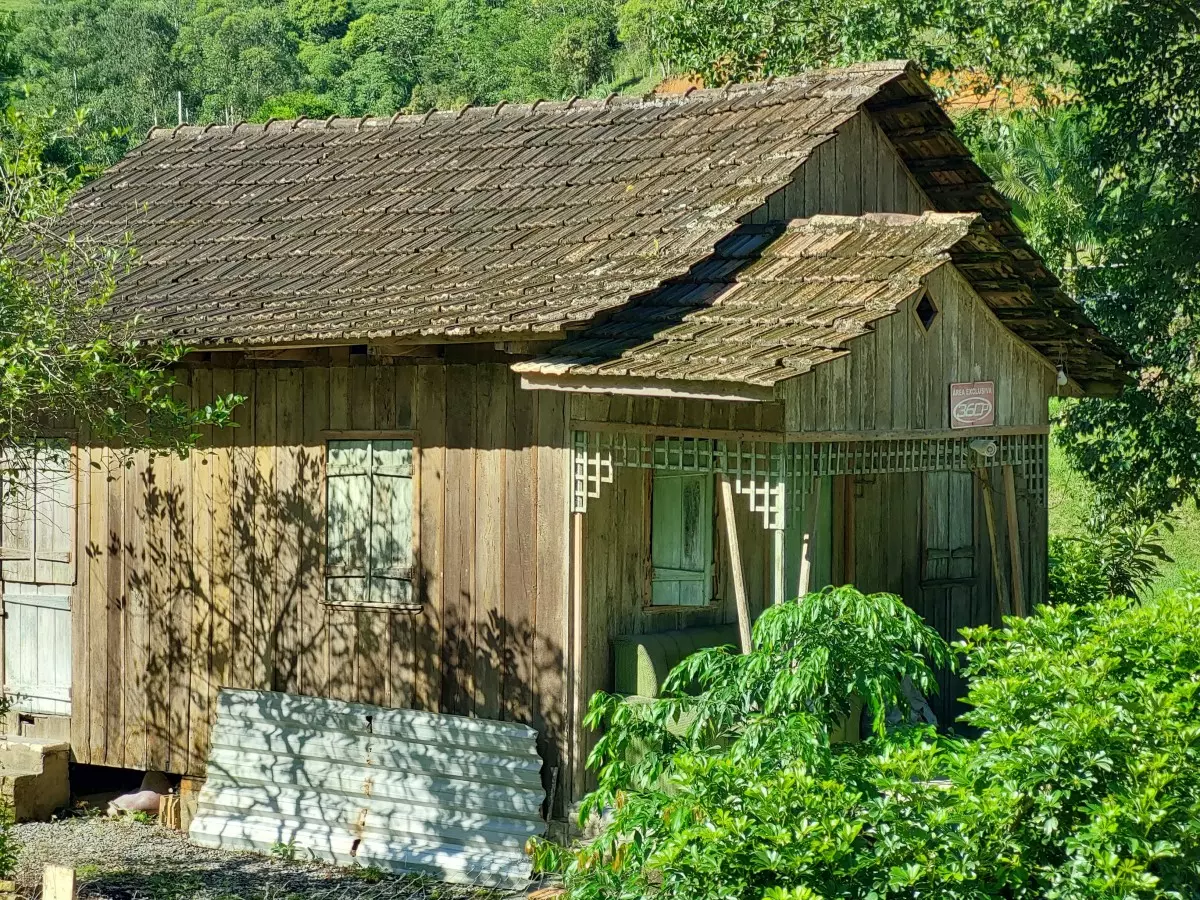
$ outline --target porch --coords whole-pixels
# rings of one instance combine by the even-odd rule
[[[814,440],[791,434],[711,431],[578,422],[572,434],[571,654],[577,665],[572,705],[574,795],[586,788],[583,761],[595,740],[580,723],[593,692],[614,689],[611,641],[619,637],[725,625],[743,633],[766,607],[830,584],[853,583],[864,591],[897,593],[945,637],[954,638],[961,627],[998,623],[1002,615],[1023,614],[1045,596],[1046,433],[1042,430],[1011,433],[981,430],[961,436]],[[957,678],[943,672],[939,697],[929,698],[940,723],[951,724],[961,710]]]

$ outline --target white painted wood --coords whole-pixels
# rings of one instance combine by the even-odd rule
[[[7,616],[5,624],[4,690],[13,700],[13,708],[22,712],[50,715],[71,715],[71,617],[69,588],[62,586],[40,586],[31,584],[5,585],[3,601]]]

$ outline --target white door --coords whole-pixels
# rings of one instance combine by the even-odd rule
[[[70,715],[71,665],[71,619],[69,590],[57,586],[5,585],[3,600],[5,613],[4,668],[4,691],[11,699],[15,711],[47,715]]]

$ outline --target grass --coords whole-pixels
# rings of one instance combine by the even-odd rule
[[[33,6],[36,0],[0,0],[0,12],[16,12]]]
[[[1049,522],[1051,534],[1064,536],[1079,535],[1087,516],[1089,500],[1092,490],[1084,477],[1070,468],[1062,449],[1052,438],[1050,444],[1049,467]],[[1200,513],[1194,505],[1189,503],[1179,510],[1174,533],[1165,535],[1164,547],[1174,561],[1164,566],[1156,586],[1158,592],[1181,586],[1185,572],[1200,572]]]

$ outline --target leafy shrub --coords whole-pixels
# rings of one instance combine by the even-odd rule
[[[1162,544],[1163,533],[1174,531],[1171,519],[1147,520],[1142,518],[1108,513],[1098,507],[1088,519],[1084,537],[1051,537],[1049,552],[1049,594],[1051,601],[1082,604],[1117,596],[1139,597],[1145,594],[1159,574],[1161,564],[1172,561]]]
[[[933,685],[925,657],[941,662],[946,648],[897,598],[840,587],[769,611],[756,626],[754,651],[744,656],[713,650],[688,660],[671,676],[672,687],[696,681],[702,691],[640,708],[600,695],[589,720],[608,729],[591,759],[601,785],[588,807],[609,806],[611,815],[595,840],[567,851],[540,846],[539,863],[560,870],[573,900],[662,899],[817,900],[821,898],[1088,898],[1194,898],[1200,896],[1200,714],[1196,700],[1200,685],[1200,588],[1168,595],[1150,603],[1114,599],[1084,608],[1066,604],[1044,608],[1000,631],[976,628],[959,647],[970,682],[968,722],[982,731],[976,740],[943,738],[920,727],[883,728],[883,710],[903,702],[902,677],[927,691]],[[834,744],[829,737],[855,694],[865,699],[876,727],[861,744]],[[679,738],[666,728],[684,712],[696,718]],[[651,748],[632,764],[627,753],[634,746]]]

